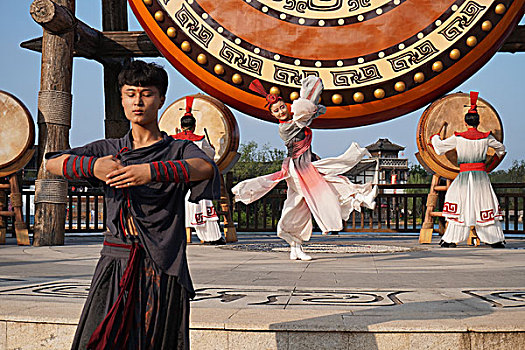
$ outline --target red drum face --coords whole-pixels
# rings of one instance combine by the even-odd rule
[[[297,97],[302,78],[311,75],[322,77],[325,87],[320,102],[328,107],[327,113],[314,121],[314,128],[343,128],[377,123],[408,113],[428,103],[459,85],[485,64],[491,58],[522,16],[525,0],[300,0],[288,1],[264,0],[129,0],[132,9],[151,39],[167,59],[192,82],[209,94],[247,114],[270,121],[275,121],[264,107],[266,100],[248,89],[251,80],[259,79],[267,91],[280,94],[287,104]]]

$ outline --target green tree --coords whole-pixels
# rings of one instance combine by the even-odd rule
[[[417,164],[409,163],[409,172],[407,184],[429,184],[430,186],[431,177],[432,175],[427,172],[421,165]]]
[[[245,144],[241,144],[239,150],[240,156],[239,160],[232,170],[233,174],[234,183],[247,179],[275,172],[281,169],[281,165],[286,155],[285,151],[275,148],[271,148],[269,144],[264,144],[263,146],[259,146],[255,141],[251,141]]]
[[[525,182],[525,161],[523,160],[518,161],[514,160],[511,167],[506,170],[497,170],[490,173],[489,176],[492,182],[517,183],[521,183]]]

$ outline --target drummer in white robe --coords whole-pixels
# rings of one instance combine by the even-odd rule
[[[488,132],[481,132],[476,129],[480,124],[476,104],[478,92],[471,92],[471,107],[465,116],[465,123],[468,129],[466,132],[458,133],[442,141],[438,134],[431,136],[431,142],[437,154],[441,155],[451,150],[456,149],[460,172],[450,186],[446,194],[443,209],[443,215],[449,223],[440,243],[442,247],[455,247],[457,243],[468,239],[471,225],[475,227],[477,235],[481,241],[495,248],[504,248],[504,236],[500,222],[502,218],[497,197],[492,188],[485,166],[487,153],[489,146],[495,150],[495,157],[501,158],[505,153],[505,147]]]
[[[211,200],[202,200],[197,203],[192,203],[188,201],[189,193],[185,202],[186,224],[186,228],[194,228],[199,239],[205,244],[220,245],[225,244],[225,241],[221,234],[218,222],[218,216]],[[193,97],[189,96],[186,99],[186,112],[180,121],[182,132],[171,136],[177,139],[193,141],[210,159],[214,159],[215,155],[215,149],[209,142],[204,135],[197,135],[194,133],[196,126],[196,120],[192,113]]]

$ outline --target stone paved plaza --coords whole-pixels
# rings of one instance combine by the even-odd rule
[[[486,349],[525,349],[525,239],[508,239],[507,249],[493,249],[487,246],[473,247],[439,248],[437,236],[433,245],[418,245],[417,236],[342,235],[325,236],[315,235],[306,249],[315,259],[309,262],[289,261],[285,245],[272,234],[240,234],[238,243],[225,246],[189,245],[188,258],[197,296],[192,303],[191,322],[192,349]],[[17,247],[12,240],[0,249],[0,349],[68,349],[101,247],[102,237],[69,237],[63,247]]]

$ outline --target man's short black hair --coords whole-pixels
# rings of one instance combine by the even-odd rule
[[[137,86],[145,87],[146,86],[155,86],[159,90],[161,98],[166,95],[168,84],[168,76],[163,67],[155,63],[147,63],[141,60],[137,60],[131,62],[123,68],[118,77],[119,91],[121,90],[124,85]]]
[[[479,119],[479,115],[477,112],[475,113],[470,112],[465,114],[465,118],[464,119],[466,124],[473,127],[478,127],[480,123]]]
[[[180,121],[181,127],[181,128],[186,129],[190,129],[195,127],[196,125],[196,119],[191,115],[186,115],[182,117]]]

